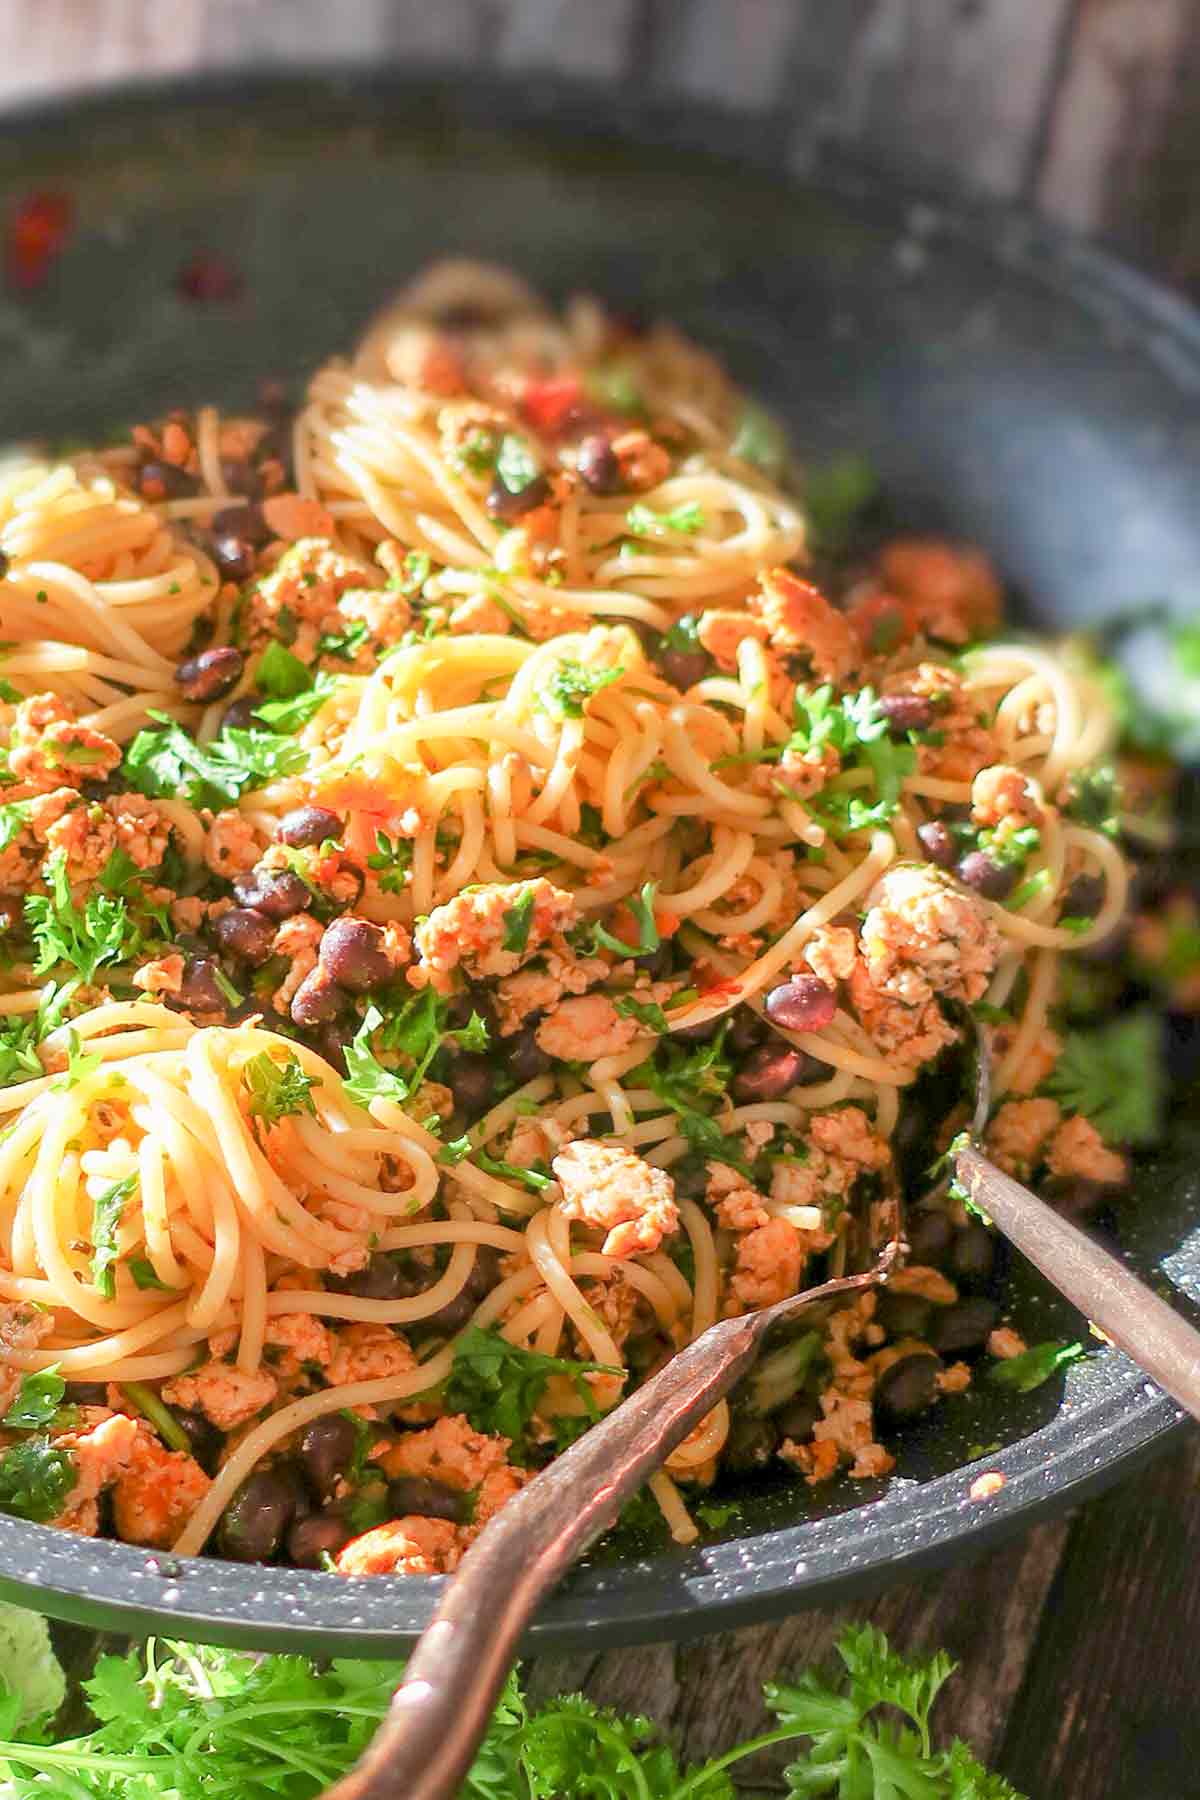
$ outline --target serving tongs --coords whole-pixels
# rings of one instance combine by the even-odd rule
[[[381,1728],[355,1768],[325,1796],[325,1800],[453,1800],[470,1765],[526,1625],[540,1602],[590,1544],[615,1523],[622,1504],[658,1469],[692,1429],[750,1370],[773,1330],[825,1304],[885,1283],[903,1251],[899,1198],[893,1193],[875,1213],[875,1230],[891,1233],[871,1268],[826,1283],[760,1311],[718,1322],[692,1342],[505,1505],[466,1554],[416,1647]],[[975,1105],[969,1136],[950,1152],[956,1175],[974,1205],[1074,1304],[1184,1408],[1200,1419],[1200,1334],[1096,1241],[991,1162],[978,1146],[990,1113],[991,1034],[971,1020],[975,1035]]]

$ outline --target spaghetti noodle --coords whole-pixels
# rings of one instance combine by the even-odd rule
[[[73,1383],[81,1419],[46,1413],[43,1452],[66,1470],[55,1504],[16,1500],[17,1511],[96,1531],[106,1493],[118,1535],[197,1553],[218,1525],[227,1554],[333,1557],[341,1570],[446,1568],[527,1471],[722,1312],[765,1304],[870,1251],[872,1207],[894,1184],[891,1144],[906,1091],[958,1036],[948,1004],[980,1004],[1001,1021],[1002,1144],[1033,1134],[1025,1165],[1116,1181],[1122,1154],[1044,1092],[1058,1045],[1050,1021],[1062,955],[1105,939],[1127,908],[1127,864],[1088,803],[1117,728],[1083,652],[996,638],[999,593],[982,557],[935,541],[903,540],[817,589],[782,435],[710,358],[666,328],[635,336],[583,301],[557,319],[503,272],[446,264],[374,324],[356,357],[317,373],[287,443],[276,421],[181,415],[136,430],[131,448],[9,475],[0,491],[5,761],[0,870],[13,941],[0,1108],[0,1381],[13,1418],[31,1378]],[[869,1395],[896,1355],[868,1297],[824,1324],[820,1405],[775,1437],[807,1478],[886,1471]],[[736,1449],[739,1412],[722,1403],[676,1452],[652,1489],[677,1536],[693,1534],[685,1498]],[[797,1395],[788,1357],[771,1374],[772,1412]]]

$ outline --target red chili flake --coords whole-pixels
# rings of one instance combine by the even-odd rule
[[[577,417],[584,403],[584,391],[578,377],[569,375],[531,382],[525,390],[521,403],[524,414],[535,429],[548,435],[556,435]]]
[[[218,254],[208,251],[199,253],[187,261],[180,269],[176,278],[176,287],[183,298],[198,303],[217,303],[234,301],[241,296],[245,285],[242,275],[230,262]]]
[[[9,282],[15,287],[25,290],[36,288],[45,280],[52,264],[64,246],[73,223],[73,205],[70,196],[62,192],[42,190],[30,194],[17,205],[9,224],[6,246],[6,266]]]
[[[699,998],[702,1002],[716,997],[729,998],[742,996],[742,983],[733,977],[715,980],[711,985],[704,983],[699,986]]]

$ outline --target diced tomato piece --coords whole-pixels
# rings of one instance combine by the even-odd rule
[[[41,284],[66,241],[72,226],[74,209],[70,196],[61,192],[42,190],[29,194],[17,207],[10,221],[6,250],[7,273],[13,286],[28,290]]]
[[[585,394],[579,378],[574,374],[531,381],[525,390],[521,403],[525,416],[537,431],[550,436],[557,435],[578,418],[585,407]]]

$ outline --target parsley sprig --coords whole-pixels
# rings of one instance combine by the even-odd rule
[[[564,1375],[571,1381],[592,1422],[600,1415],[591,1387],[584,1378],[588,1373],[621,1373],[598,1363],[573,1361],[519,1348],[494,1332],[471,1326],[455,1344],[453,1367],[444,1392],[447,1410],[464,1414],[476,1430],[505,1436],[520,1450],[528,1426],[552,1375]]]
[[[559,719],[581,719],[584,715],[587,701],[598,692],[617,681],[624,672],[623,667],[597,668],[586,666],[574,659],[562,658],[557,663],[553,673],[539,692],[539,699],[543,708]]]
[[[911,743],[894,740],[874,689],[868,686],[858,692],[837,697],[829,683],[812,690],[798,689],[794,705],[795,728],[787,747],[801,755],[831,748],[839,754],[843,769],[865,768],[870,771],[875,800],[867,803],[855,789],[827,786],[807,803],[835,837],[885,823],[897,809],[904,780],[916,770],[916,751]]]
[[[317,1084],[316,1079],[305,1074],[296,1055],[290,1052],[280,1064],[265,1050],[247,1061],[242,1070],[242,1082],[249,1094],[249,1112],[269,1126],[290,1115],[306,1112],[315,1116],[316,1109],[310,1092]]]
[[[235,805],[243,792],[255,790],[301,770],[307,764],[307,751],[290,737],[270,730],[251,730],[228,727],[210,743],[201,747],[175,720],[152,709],[148,713],[156,727],[140,730],[124,754],[123,775],[130,785],[151,798],[181,795],[194,810],[205,806],[217,811]]]
[[[845,1628],[836,1645],[842,1668],[828,1678],[809,1672],[793,1684],[770,1682],[763,1691],[775,1724],[701,1767],[685,1768],[651,1721],[599,1708],[577,1694],[530,1706],[515,1673],[509,1678],[461,1794],[463,1800],[717,1800],[735,1800],[729,1772],[740,1760],[771,1746],[795,1744],[796,1755],[783,1776],[790,1794],[858,1800],[1022,1800],[1013,1787],[984,1769],[960,1740],[938,1749],[930,1716],[953,1665],[945,1655],[912,1662],[892,1651],[881,1633],[867,1626]],[[106,1800],[207,1800],[220,1791],[247,1800],[313,1800],[356,1762],[385,1714],[404,1664],[337,1659],[319,1664],[297,1655],[266,1655],[158,1641],[119,1657],[103,1656],[84,1689],[96,1726],[82,1737],[47,1743],[44,1719],[35,1718],[15,1742],[27,1682],[14,1683],[0,1706],[0,1766],[18,1793],[64,1792]],[[45,1640],[40,1653],[58,1679],[41,1683],[52,1706],[63,1692],[61,1673]]]
[[[1046,1092],[1059,1101],[1068,1112],[1085,1115],[1108,1143],[1138,1145],[1154,1141],[1158,1135],[1164,1100],[1164,1075],[1160,1024],[1152,1012],[1135,1013],[1091,1030],[1076,1030],[1067,1034],[1062,1057],[1044,1084]]]

